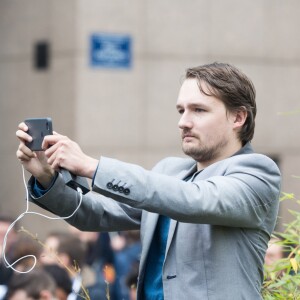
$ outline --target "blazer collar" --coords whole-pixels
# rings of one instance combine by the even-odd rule
[[[251,144],[249,143],[251,142],[249,142],[245,144],[242,148],[232,155],[232,156],[244,154],[249,154],[254,153],[254,151]]]

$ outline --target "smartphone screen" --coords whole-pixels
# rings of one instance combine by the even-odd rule
[[[27,133],[33,138],[32,142],[28,143],[26,143],[26,146],[30,148],[33,151],[43,151],[42,147],[42,143],[44,138],[44,136],[53,134],[52,129],[52,122],[51,118],[29,118],[24,121],[27,126],[28,126],[28,130]]]

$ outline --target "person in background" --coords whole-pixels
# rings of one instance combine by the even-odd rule
[[[5,300],[31,300],[35,299],[44,300],[58,300],[55,294],[56,286],[54,281],[50,275],[44,270],[37,268],[26,274],[19,274],[15,273],[12,277],[8,286],[7,294]]]
[[[281,239],[278,237],[273,236],[270,240],[268,244],[268,247],[266,251],[265,260],[265,264],[266,276],[265,280],[271,280],[269,272],[273,273],[275,269],[276,270],[276,263],[282,259],[288,256],[288,255],[287,251],[284,251],[284,247],[281,243]],[[284,270],[280,270],[276,272],[276,277],[280,277],[284,274]],[[290,274],[294,274],[294,273],[293,269],[292,271],[291,269]]]
[[[23,272],[30,270],[33,266],[35,262],[34,258],[32,257],[34,256],[38,259],[42,251],[42,248],[40,244],[35,240],[31,237],[21,233],[19,233],[16,239],[12,245],[13,250],[13,254],[11,258],[13,260],[10,262],[15,262],[19,260],[13,267],[17,270]],[[37,266],[39,265],[39,261],[37,259]]]
[[[14,222],[14,217],[3,214],[0,214],[0,252],[2,255],[4,238],[10,225]],[[6,247],[5,252],[7,260],[10,261],[10,258],[13,254],[13,250],[12,245],[15,241],[17,238],[18,224],[17,222],[13,228],[12,228],[7,236]],[[12,274],[12,273],[11,269],[7,269],[3,260],[3,258],[1,254],[0,261],[0,284],[6,284],[9,280],[9,279]]]
[[[268,247],[266,251],[265,260],[265,265],[269,267],[273,266],[271,265],[273,264],[283,258],[284,258],[283,246],[280,244],[280,240],[281,239],[272,237],[269,242],[268,245]]]
[[[134,263],[136,264],[132,264],[131,269],[126,276],[125,283],[126,281],[126,285],[129,291],[129,300],[136,300],[137,298],[137,290],[138,272],[138,263]]]
[[[130,272],[133,266],[139,263],[141,251],[140,232],[132,230],[133,231],[123,231],[118,234],[116,234],[112,240],[112,246],[115,252],[115,262],[117,277],[120,283],[121,293],[121,299],[126,300],[130,300],[130,294],[133,291],[127,287],[126,280],[127,276]]]
[[[4,297],[7,289],[7,285],[13,273],[11,269],[6,267],[4,260],[3,253],[3,244],[5,236],[10,225],[14,222],[14,218],[11,216],[3,214],[0,214],[0,255],[1,253],[0,260],[0,300]],[[5,255],[8,262],[13,263],[14,249],[12,245],[17,238],[18,224],[14,224],[16,225],[12,228],[7,236]]]
[[[67,271],[72,282],[72,293],[68,295],[68,300],[81,299],[79,294],[83,294],[82,286],[88,290],[91,300],[105,299],[105,290],[106,286],[104,280],[101,281],[97,279],[97,275],[93,269],[84,263],[86,246],[80,239],[68,232],[58,231],[60,232],[53,232],[49,233],[45,241],[45,248],[40,256],[40,261],[42,265],[54,264],[58,264],[67,270],[71,270],[71,272]]]
[[[115,254],[111,245],[110,235],[106,232],[99,233],[99,232],[80,231],[80,230],[73,226],[69,225],[68,228],[69,232],[79,238],[86,247],[84,263],[92,268],[95,272],[101,286],[103,279],[109,283],[110,295],[111,299],[122,299],[120,284],[118,279],[116,275],[115,260]]]
[[[56,284],[56,298],[59,300],[67,300],[67,299],[70,293],[71,295],[72,289],[72,283],[67,271],[63,268],[60,266],[56,264],[48,264],[43,266],[43,268],[54,280]]]

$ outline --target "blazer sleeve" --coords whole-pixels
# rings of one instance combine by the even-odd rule
[[[79,208],[73,217],[66,219],[67,222],[81,230],[86,231],[111,231],[132,230],[140,228],[141,215],[142,213],[140,209],[132,208],[125,204],[121,204],[96,193],[90,192],[82,196],[82,202]],[[33,176],[29,181],[28,187],[29,191],[30,201],[60,217],[66,217],[71,215],[77,208],[80,202],[80,196],[78,192],[66,186],[62,176],[59,174],[52,187],[41,197],[35,197],[32,190],[34,181]]]
[[[97,192],[132,207],[168,216],[180,222],[209,224],[227,226],[258,228],[271,215],[272,219],[276,219],[278,207],[280,188],[280,173],[275,163],[264,155],[254,154],[236,156],[210,166],[203,171],[191,182],[186,182],[173,176],[157,173],[161,170],[167,170],[168,163],[173,167],[174,161],[170,159],[165,161],[154,171],[148,171],[138,166],[103,157],[101,159],[94,183],[93,189]],[[123,190],[113,189],[114,185],[127,189],[126,195]]]

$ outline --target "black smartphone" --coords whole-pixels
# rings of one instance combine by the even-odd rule
[[[43,151],[42,147],[42,143],[44,138],[44,136],[53,134],[52,123],[52,119],[50,118],[29,118],[24,121],[27,126],[28,126],[28,130],[27,132],[33,139],[30,143],[26,141],[26,146],[30,148],[33,151]]]

